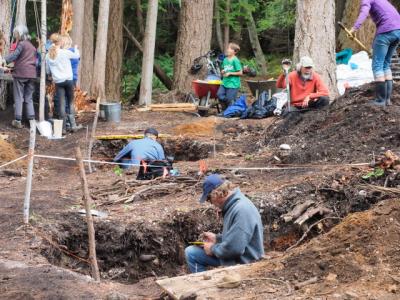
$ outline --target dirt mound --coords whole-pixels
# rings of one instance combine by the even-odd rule
[[[221,121],[215,118],[206,118],[208,119],[203,119],[199,121],[181,125],[176,126],[173,130],[173,131],[176,135],[197,136],[213,136],[215,132],[215,128],[220,122]]]
[[[0,139],[0,164],[6,163],[15,159],[18,158],[19,154],[15,147],[11,144],[4,140]]]
[[[399,260],[398,242],[400,235],[398,228],[400,219],[400,205],[398,199],[384,201],[375,206],[372,210],[353,214],[347,217],[327,234],[311,241],[296,251],[283,261],[284,269],[280,272],[286,279],[306,280],[314,276],[323,279],[330,275],[334,278],[333,282],[346,283],[363,281],[367,278],[376,282],[384,282],[383,289],[393,283],[390,279],[390,274],[397,275],[400,267]]]
[[[374,98],[374,90],[372,84],[349,90],[345,95],[339,98],[326,110],[291,114],[275,127],[271,135],[267,136],[266,144],[275,148],[282,144],[289,144],[292,149],[282,160],[286,163],[307,163],[319,161],[340,162],[368,162],[372,160],[373,156],[386,149],[398,149],[400,145],[400,84],[395,84],[392,100],[395,105],[385,108],[368,105],[369,101]]]

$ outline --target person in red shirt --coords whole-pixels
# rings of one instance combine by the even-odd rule
[[[301,58],[300,62],[297,66],[296,70],[289,73],[290,96],[291,100],[291,107],[295,107],[297,109],[306,109],[304,108],[318,109],[329,105],[329,92],[320,75],[313,70],[314,66],[313,60],[309,57],[306,56]],[[276,83],[277,88],[286,89],[286,78],[285,74],[281,74]],[[283,68],[289,68],[288,64],[283,61]]]

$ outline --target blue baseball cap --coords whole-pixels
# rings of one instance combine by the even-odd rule
[[[200,203],[204,203],[207,199],[209,195],[212,191],[220,186],[221,186],[224,181],[218,174],[213,174],[206,177],[204,182],[203,185],[203,193],[199,201]]]

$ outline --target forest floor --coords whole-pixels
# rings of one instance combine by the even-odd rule
[[[214,289],[208,299],[399,299],[400,290],[399,264],[400,204],[400,177],[398,167],[386,157],[384,173],[362,178],[371,171],[370,162],[381,162],[387,149],[398,155],[400,151],[400,85],[395,85],[394,107],[376,108],[367,104],[373,96],[371,85],[351,90],[324,111],[311,111],[281,119],[245,120],[222,119],[217,117],[199,118],[189,114],[173,113],[138,112],[134,109],[124,110],[122,122],[117,126],[99,122],[97,134],[136,134],[151,126],[170,136],[162,141],[167,153],[175,155],[180,177],[146,182],[136,182],[134,171],[118,175],[113,166],[95,165],[97,171],[87,176],[96,211],[104,212],[107,216],[95,217],[97,252],[102,279],[100,284],[89,279],[90,269],[87,262],[87,233],[85,219],[78,211],[83,208],[78,169],[74,162],[42,159],[35,159],[30,226],[23,226],[22,215],[26,176],[26,162],[22,161],[8,168],[22,171],[22,176],[0,175],[0,299],[168,299],[166,294],[155,282],[161,278],[187,275],[183,252],[188,242],[196,240],[201,232],[206,230],[217,231],[221,229],[221,220],[213,206],[198,204],[202,180],[198,174],[201,167],[220,173],[237,185],[259,208],[265,228],[266,257],[262,261],[245,267],[241,272],[243,282],[234,289]],[[29,129],[15,130],[9,126],[13,111],[0,112],[0,164],[27,153]],[[86,129],[57,141],[37,137],[36,154],[73,157],[75,147],[78,143],[84,151],[87,147]],[[110,160],[125,142],[121,141],[106,142],[96,142],[93,159]],[[89,113],[80,115],[79,121],[90,128],[93,115]],[[279,149],[281,144],[290,144],[290,150]],[[305,204],[299,215],[293,213]],[[269,170],[256,170],[261,167],[273,167]]]

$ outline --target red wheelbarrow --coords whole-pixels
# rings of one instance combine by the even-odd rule
[[[193,80],[192,83],[192,88],[197,98],[198,108],[198,112],[200,116],[206,116],[208,112],[212,105],[212,104],[216,104],[219,114],[220,110],[218,104],[217,93],[219,88],[221,84],[221,80],[213,80],[209,81],[199,80]],[[214,101],[211,100],[214,99]]]

